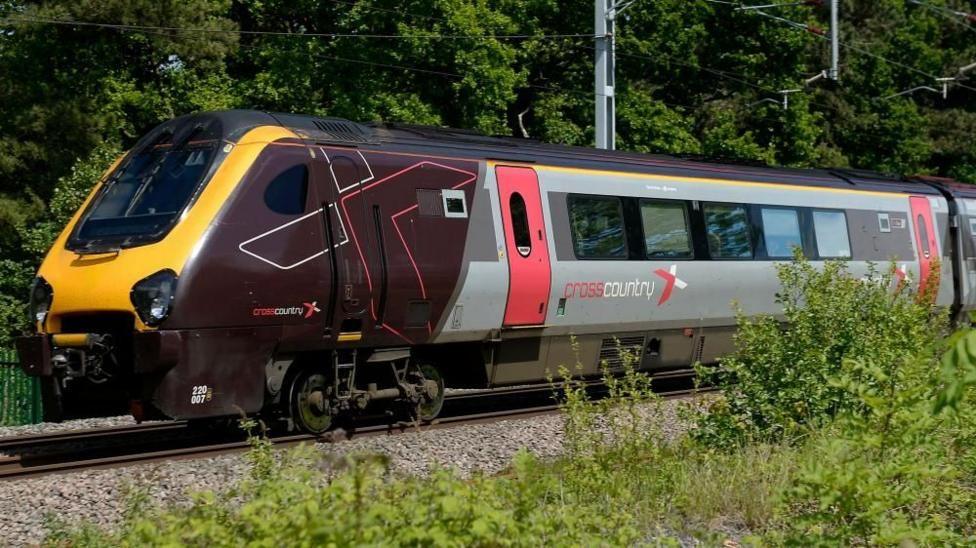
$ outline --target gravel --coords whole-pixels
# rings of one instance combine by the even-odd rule
[[[18,426],[0,427],[0,439],[11,437],[54,433],[70,431],[135,425],[136,421],[130,416],[122,416],[69,420],[59,423],[44,423]]]
[[[220,491],[247,472],[248,464],[239,454],[211,458],[139,465],[107,470],[96,470],[4,482],[0,484],[0,545],[21,546],[39,543],[46,533],[46,524],[54,517],[76,524],[84,520],[109,528],[121,518],[127,494],[134,486],[147,491],[153,501],[165,504],[187,503],[189,492],[205,490]],[[386,455],[394,472],[409,474],[426,474],[434,467],[448,467],[465,476],[479,470],[490,474],[504,470],[518,450],[525,449],[543,458],[560,454],[563,438],[563,417],[558,414],[530,418],[418,431],[389,436],[356,439],[330,444],[315,444],[325,454],[369,453]],[[666,400],[656,409],[650,409],[666,438],[673,438],[687,427],[677,414],[679,400]],[[64,427],[68,423],[0,429],[0,437],[52,431],[50,426]],[[73,421],[74,428],[89,428],[132,423],[120,418]]]

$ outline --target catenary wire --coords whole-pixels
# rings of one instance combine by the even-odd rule
[[[901,62],[890,59],[845,41],[838,41],[838,44],[842,47],[876,59],[884,63],[902,68],[908,71],[922,75],[934,81],[939,77]],[[752,10],[751,12],[783,23],[799,30],[802,30],[822,40],[829,40],[829,38],[820,34],[815,32],[811,32],[810,28],[805,25],[776,16],[764,12],[760,10]],[[965,85],[956,81],[951,84],[971,91],[976,91],[976,88]]]
[[[471,39],[521,40],[566,39],[572,38],[585,39],[594,39],[596,34],[565,34],[531,35],[526,34],[492,35],[434,34],[417,34],[411,35],[381,34],[331,33],[299,33],[279,31],[267,31],[209,28],[202,28],[122,24],[19,16],[8,16],[0,20],[2,25],[25,24],[42,24],[104,28],[117,30],[140,31],[157,31],[214,34],[226,34],[287,37],[292,38],[321,38],[402,39],[458,40]]]

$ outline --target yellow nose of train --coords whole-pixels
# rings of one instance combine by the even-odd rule
[[[137,310],[135,292],[140,282],[159,273],[170,272],[177,278],[204,238],[213,220],[264,146],[276,140],[296,137],[294,133],[282,127],[259,127],[249,131],[236,143],[220,141],[208,142],[210,163],[199,166],[183,200],[170,200],[163,203],[174,211],[128,216],[135,219],[156,216],[152,223],[112,226],[113,219],[98,216],[100,209],[108,209],[111,192],[101,192],[106,185],[124,185],[126,162],[132,164],[133,158],[124,158],[113,166],[54,244],[37,275],[50,286],[52,297],[47,313],[37,319],[39,332],[61,333],[71,326],[70,318],[79,315],[110,313],[131,315],[136,330],[144,330],[156,328],[165,317],[154,316],[152,310]],[[159,183],[165,187],[186,174],[184,170]],[[201,190],[195,187],[208,176],[207,167],[213,174]],[[131,235],[121,239],[112,232],[130,230]],[[201,161],[188,157],[183,161]]]

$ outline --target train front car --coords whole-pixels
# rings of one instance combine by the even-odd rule
[[[140,415],[141,381],[148,376],[158,375],[179,352],[165,331],[179,294],[182,271],[211,230],[211,222],[254,157],[256,147],[234,142],[242,136],[225,128],[226,116],[200,115],[179,118],[160,125],[143,138],[111,168],[55,242],[41,266],[30,294],[30,312],[37,334],[16,341],[24,371],[41,378],[45,420],[59,420],[66,417],[101,415],[127,410],[131,404]],[[237,126],[257,126],[262,122],[259,115]]]
[[[137,418],[205,419],[258,413],[291,421],[291,425],[313,433],[327,429],[338,413],[357,412],[378,401],[426,420],[438,414],[445,387],[436,367],[412,358],[412,347],[428,342],[458,277],[473,191],[459,188],[475,180],[478,163],[447,160],[434,163],[416,155],[369,152],[371,130],[347,121],[241,111],[189,115],[163,124],[144,137],[109,173],[59,237],[40,268],[30,299],[37,334],[17,340],[23,370],[42,379],[46,420],[130,411]]]

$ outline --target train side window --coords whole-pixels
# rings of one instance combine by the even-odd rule
[[[518,253],[523,257],[529,257],[532,247],[531,238],[526,205],[522,196],[517,192],[513,192],[510,197],[510,206],[512,229],[513,236]]]
[[[264,199],[266,206],[274,212],[285,215],[295,215],[304,213],[306,206],[306,202],[308,182],[308,167],[302,163],[288,168],[275,177],[268,185],[265,190]]]
[[[839,211],[813,211],[813,218],[814,229],[819,258],[851,258],[851,249],[845,212]]]
[[[746,208],[740,205],[718,204],[704,204],[703,208],[709,253],[712,258],[726,259],[735,258],[747,259],[753,256],[750,224]]]
[[[628,255],[628,247],[626,237],[622,203],[619,198],[606,196],[589,196],[571,195],[568,200],[568,206],[575,253],[579,259],[626,259]]]
[[[802,248],[802,239],[798,213],[795,209],[762,207],[761,212],[766,253],[770,257],[791,257],[795,246]]]
[[[641,200],[640,205],[646,253],[648,258],[692,258],[692,251],[687,210],[683,202],[669,201]]]

